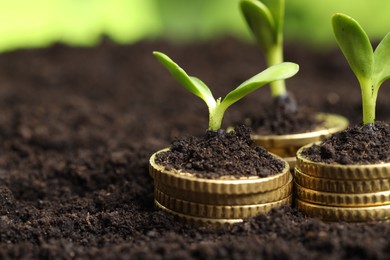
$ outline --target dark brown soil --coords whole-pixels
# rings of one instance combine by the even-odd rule
[[[267,177],[282,172],[285,166],[285,163],[267,152],[264,148],[256,146],[254,142],[250,139],[250,128],[243,126],[237,126],[234,131],[228,132],[221,129],[218,131],[206,131],[206,134],[200,137],[177,137],[172,143],[169,151],[158,153],[155,162],[164,166],[167,170],[174,169],[183,170],[192,173],[196,176],[203,178],[215,179],[224,176],[233,176],[236,178],[252,176]]]
[[[153,49],[166,52],[192,75],[196,75],[210,85],[217,97],[223,95],[251,76],[265,68],[258,47],[228,39],[205,44],[176,46],[165,43],[141,43],[130,46],[119,46],[106,42],[97,47],[88,49],[56,46],[41,50],[20,51],[0,54],[0,259],[248,259],[390,259],[390,223],[351,224],[341,223],[328,224],[319,220],[305,217],[290,207],[285,207],[238,225],[216,231],[205,228],[195,229],[154,208],[153,201],[153,182],[148,173],[148,159],[152,153],[167,146],[176,135],[202,135],[207,127],[207,109],[203,102],[181,88],[151,55]],[[299,104],[304,104],[316,111],[339,113],[349,118],[354,123],[360,123],[360,90],[340,51],[319,54],[306,47],[288,45],[285,59],[300,63],[301,73],[288,81],[289,90],[294,93]],[[234,105],[225,114],[224,128],[240,120],[251,111],[264,112],[270,104],[269,91],[263,88]],[[377,119],[388,122],[390,118],[390,88],[383,86],[377,103]]]
[[[345,164],[373,164],[377,163],[390,162],[390,126],[383,122],[377,122],[373,125],[357,125],[335,134],[324,140],[318,145],[314,145],[302,151],[302,155],[316,162],[336,163]]]
[[[309,132],[320,126],[322,122],[315,119],[316,112],[308,108],[303,106],[299,106],[296,111],[291,112],[284,109],[278,106],[270,106],[268,110],[263,113],[259,115],[251,114],[246,117],[245,124],[253,129],[253,133],[260,135],[284,135],[289,134],[304,133]]]

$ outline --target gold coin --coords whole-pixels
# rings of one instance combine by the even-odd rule
[[[283,157],[284,160],[288,163],[290,167],[290,171],[293,171],[296,165],[296,157],[294,156],[292,157]]]
[[[336,114],[318,113],[316,117],[318,120],[323,121],[323,124],[313,131],[305,133],[292,134],[284,135],[258,135],[254,134],[251,137],[257,145],[262,146],[272,153],[273,153],[282,157],[290,157],[295,156],[297,150],[304,145],[314,142],[322,140],[326,137],[336,132],[343,130],[347,128],[349,124],[348,120],[344,117]]]
[[[305,188],[296,183],[295,184],[295,193],[298,199],[307,202],[321,205],[334,206],[359,207],[386,205],[390,204],[390,190],[381,192],[369,193],[355,194],[337,193],[333,193],[323,192]]]
[[[324,206],[308,203],[298,199],[296,201],[297,208],[305,214],[312,217],[317,217],[322,219],[326,221],[337,221],[356,222],[377,221],[390,220],[390,205],[377,206],[363,207],[338,207]]]
[[[302,172],[297,168],[295,168],[294,178],[297,183],[302,186],[313,190],[320,191],[335,193],[371,193],[390,190],[390,179],[356,180],[332,179],[320,178],[311,176],[306,174]]]
[[[199,178],[190,173],[177,170],[166,170],[164,166],[156,164],[154,159],[155,159],[156,153],[151,156],[149,163],[149,173],[154,179],[155,184],[161,184],[183,190],[206,193],[225,194],[250,194],[270,191],[281,187],[287,183],[289,179],[289,165],[285,161],[285,166],[282,172],[271,176],[262,178],[260,177],[254,176],[238,179],[233,176],[227,176],[216,179],[211,179]],[[282,160],[279,156],[274,156],[281,160]],[[166,151],[166,149],[159,151],[159,152]]]
[[[155,205],[162,210],[170,214],[180,218],[182,220],[191,224],[201,226],[205,224],[209,224],[213,225],[220,226],[238,223],[243,222],[243,219],[223,219],[203,218],[191,216],[176,212],[172,210],[167,208],[159,203],[159,202],[155,200]]]
[[[386,163],[382,163],[366,165],[351,165],[331,164],[320,162],[314,162],[302,156],[302,150],[314,144],[309,144],[299,149],[297,153],[297,159],[296,166],[300,171],[305,173],[311,176],[332,179],[360,180],[364,179],[368,180],[377,179],[390,179],[390,162]]]
[[[155,189],[155,200],[163,206],[175,212],[195,217],[207,218],[220,219],[243,219],[252,217],[269,212],[273,208],[286,204],[291,203],[291,196],[282,199],[278,201],[263,204],[245,205],[226,206],[222,205],[201,204],[177,199],[169,196],[165,194],[157,189]]]
[[[215,194],[209,193],[195,192],[187,190],[178,189],[174,187],[167,186],[160,183],[155,183],[155,188],[167,195],[174,198],[182,200],[189,201],[202,204],[223,205],[247,205],[267,203],[280,200],[289,196],[292,192],[292,176],[290,173],[290,177],[288,183],[279,188],[275,190],[265,192],[250,194]]]

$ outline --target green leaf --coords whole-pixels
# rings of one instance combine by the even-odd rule
[[[373,85],[378,88],[384,81],[390,78],[390,33],[388,33],[380,43],[377,47],[374,53],[373,78]]]
[[[275,24],[275,34],[278,35],[282,35],[283,30],[284,16],[284,12],[285,0],[260,0],[265,4],[263,5],[267,6],[271,13],[273,17]]]
[[[257,40],[265,51],[268,51],[271,47],[277,43],[277,38],[276,23],[274,19],[273,15],[268,7],[261,2],[256,0],[242,0],[240,3],[240,7],[249,26]]]
[[[360,25],[352,18],[346,15],[342,14],[335,14],[332,18],[332,23],[335,36],[339,45],[351,68],[354,73],[358,79],[361,83],[371,79],[373,63],[373,51],[372,46],[369,39],[367,35]]]
[[[270,67],[249,79],[244,82],[239,86],[235,89],[226,95],[226,96],[221,103],[224,107],[228,107],[242,98],[261,87],[270,82],[289,78],[295,75],[299,71],[299,67],[297,64],[289,62],[283,62],[283,63],[276,65]]]
[[[209,88],[199,79],[195,77],[189,76],[182,68],[166,55],[160,52],[155,51],[153,54],[158,60],[171,74],[179,83],[189,91],[203,100],[209,106],[215,106],[215,100]]]

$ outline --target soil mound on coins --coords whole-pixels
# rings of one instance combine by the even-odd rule
[[[377,122],[372,126],[367,126],[357,125],[335,134],[321,142],[321,144],[312,146],[303,150],[303,155],[308,158],[316,162],[336,163],[345,164],[373,164],[383,162],[390,162],[390,129],[389,125],[383,122]]]
[[[193,173],[198,177],[211,179],[229,175],[236,177],[254,176],[265,177],[281,172],[285,166],[284,162],[278,159],[269,153],[262,147],[257,147],[250,138],[250,129],[244,126],[240,126],[230,133],[223,130],[215,131],[207,131],[205,135],[201,137],[182,137],[174,139],[171,145],[170,151],[159,153],[156,157],[157,163],[166,167],[166,169],[180,169]]]
[[[272,106],[267,110],[262,113],[253,113],[249,114],[245,123],[246,125],[250,126],[255,134],[266,135],[281,135],[302,133],[309,132],[313,130],[321,124],[322,122],[316,119],[314,111],[302,106],[291,112],[288,108],[281,103],[274,102]]]

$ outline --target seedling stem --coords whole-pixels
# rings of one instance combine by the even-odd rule
[[[275,46],[271,46],[266,56],[266,58],[268,66],[272,66],[283,62],[283,50],[280,45],[273,45]],[[285,81],[283,80],[279,80],[270,83],[271,93],[272,97],[282,96],[287,94]]]

